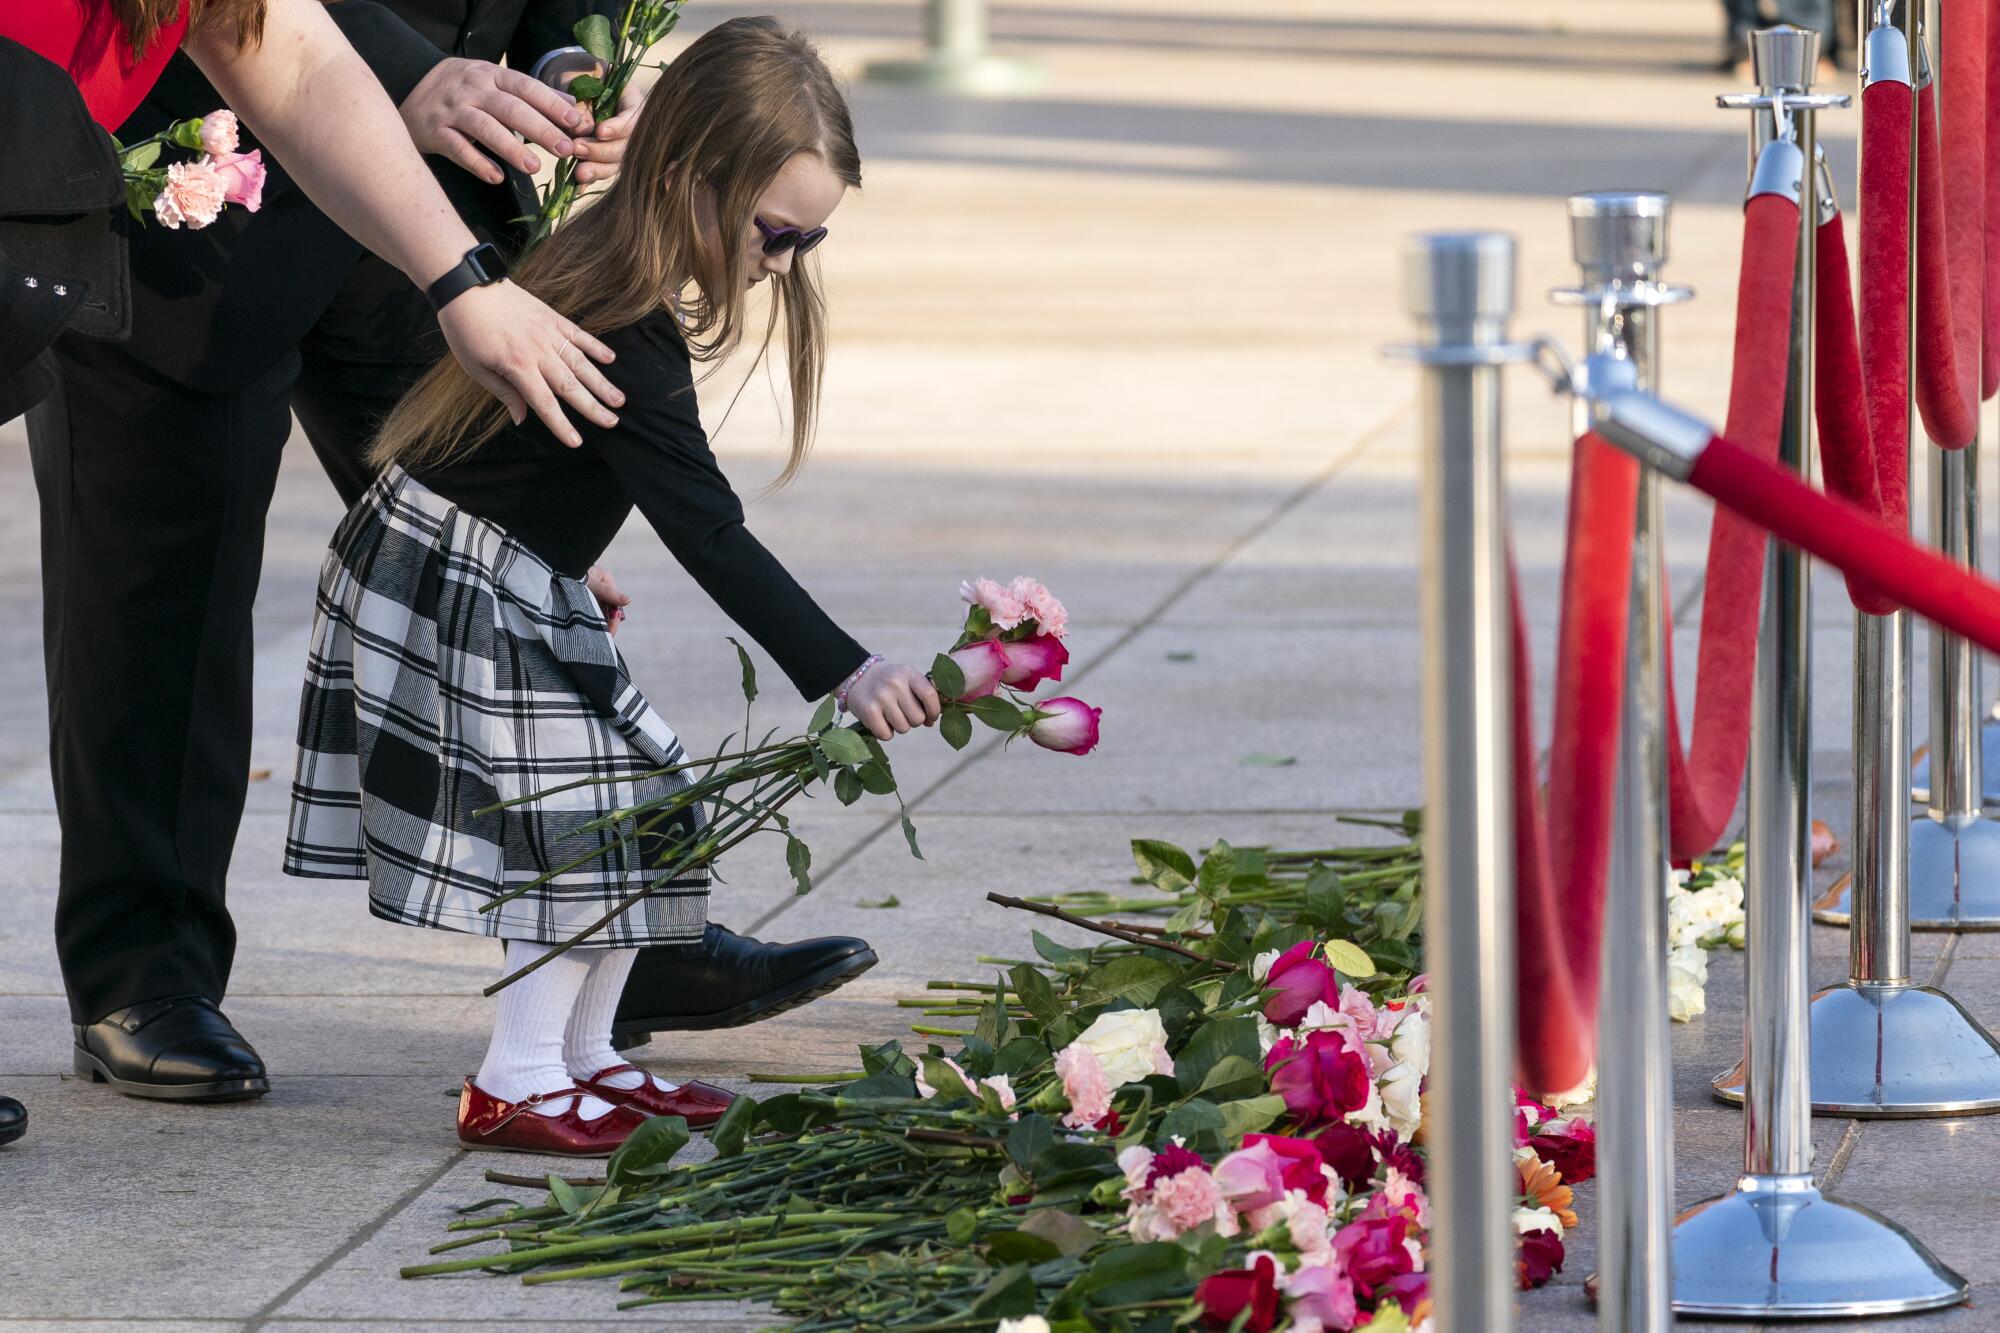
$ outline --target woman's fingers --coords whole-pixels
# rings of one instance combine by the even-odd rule
[[[511,161],[519,168],[530,173],[539,169],[540,161],[534,154],[516,139],[510,129],[482,106],[466,106],[454,123],[455,129],[478,142],[497,157]]]
[[[455,129],[447,127],[437,131],[443,155],[460,167],[488,184],[501,184],[505,179],[505,174],[499,165],[476,147],[470,139]]]
[[[542,367],[545,381],[554,394],[584,418],[601,428],[608,429],[617,425],[617,415],[591,391],[571,367],[562,349],[543,360]]]
[[[509,368],[508,378],[530,409],[559,441],[570,447],[578,447],[582,442],[581,435],[562,412],[556,393],[552,391],[549,380],[538,365],[522,368]]]
[[[624,405],[626,395],[572,342],[564,347],[561,354],[568,368],[598,400],[614,408]]]

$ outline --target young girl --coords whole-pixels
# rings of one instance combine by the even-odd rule
[[[787,480],[805,458],[825,355],[823,301],[806,255],[860,170],[846,104],[812,45],[768,18],[739,18],[706,32],[673,63],[647,101],[615,185],[520,265],[518,281],[616,349],[610,375],[626,396],[616,428],[585,427],[582,448],[564,448],[537,423],[517,426],[451,362],[437,366],[386,420],[374,452],[384,474],[338,529],[323,570],[301,721],[286,870],[295,875],[369,879],[371,911],[393,921],[502,937],[510,973],[539,958],[647,882],[649,860],[620,847],[482,914],[480,906],[605,843],[567,834],[603,814],[686,784],[656,771],[684,760],[682,746],[628,677],[605,615],[622,599],[591,568],[635,505],[707,593],[769,652],[807,700],[833,693],[881,739],[937,720],[940,700],[919,671],[872,656],[830,620],[743,524],[742,508],[710,452],[698,417],[691,361],[722,357],[741,337],[749,289],[768,280],[774,297],[765,343],[782,312],[794,417]],[[501,992],[490,1050],[461,1095],[457,1133],[468,1147],[591,1156],[608,1154],[649,1114],[681,1114],[697,1127],[718,1119],[729,1096],[700,1084],[673,1085],[619,1062],[609,1042],[614,1010],[638,947],[700,938],[706,917],[706,874],[661,885],[584,946],[559,955]],[[585,777],[609,779],[485,815],[476,810]],[[699,815],[671,832],[694,833]]]

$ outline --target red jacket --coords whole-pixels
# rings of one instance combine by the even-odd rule
[[[154,83],[187,32],[187,6],[183,3],[175,20],[161,27],[142,54],[135,58],[126,32],[106,0],[0,0],[0,36],[11,38],[67,70],[79,88],[94,121],[112,131],[128,117]]]

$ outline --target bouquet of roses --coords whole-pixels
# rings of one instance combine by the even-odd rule
[[[142,224],[149,210],[165,227],[199,229],[213,223],[227,204],[236,204],[253,213],[259,210],[266,174],[260,150],[238,153],[238,117],[225,108],[201,117],[176,122],[149,138],[128,146],[113,140],[122,167],[127,207]],[[197,151],[201,156],[161,165],[162,153],[168,146]]]
[[[607,16],[595,13],[575,23],[572,31],[579,45],[598,61],[598,72],[579,75],[568,83],[567,92],[587,108],[597,124],[616,115],[624,94],[648,50],[670,33],[677,23],[683,0],[628,0],[615,29]],[[581,194],[575,179],[576,159],[560,159],[548,185],[541,191],[541,207],[522,253],[532,250],[561,223]]]
[[[653,878],[576,936],[486,990],[491,995],[567,949],[591,937],[661,884],[712,864],[722,854],[768,827],[786,839],[788,867],[801,894],[810,890],[811,849],[793,830],[782,808],[815,783],[829,783],[841,804],[850,806],[865,794],[897,794],[896,783],[882,744],[858,725],[837,726],[835,698],[823,699],[802,734],[773,742],[771,733],[750,745],[748,710],[757,695],[756,673],[747,652],[737,644],[746,709],[743,749],[688,761],[663,771],[695,774],[688,787],[622,808],[578,828],[567,836],[606,835],[592,850],[479,907],[486,912],[621,846],[638,843],[681,812],[702,804],[716,812],[714,820],[693,836],[675,839],[656,858]],[[1041,583],[1021,577],[1004,586],[984,577],[961,585],[961,597],[971,604],[955,646],[934,659],[929,677],[945,702],[938,729],[955,750],[971,742],[973,718],[1013,739],[1024,737],[1045,750],[1086,754],[1098,743],[1101,710],[1069,696],[1029,702],[1019,693],[1060,678],[1069,655],[1063,643],[1068,617],[1062,605]],[[522,804],[605,779],[587,779],[501,803]],[[906,810],[900,823],[913,856],[922,857]]]

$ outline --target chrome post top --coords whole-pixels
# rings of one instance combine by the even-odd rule
[[[1897,82],[1907,86],[1913,84],[1908,41],[1901,29],[1881,21],[1878,16],[1878,23],[1867,34],[1862,47],[1860,82],[1864,89],[1878,82]]]
[[[1811,86],[1817,69],[1820,38],[1818,32],[1781,23],[1775,27],[1753,31],[1749,36],[1754,80],[1760,87],[1802,92]]]
[[[1413,318],[1436,327],[1441,336],[1452,330],[1472,330],[1495,322],[1503,326],[1515,307],[1515,240],[1511,234],[1498,232],[1439,232],[1417,234],[1410,239],[1403,252],[1405,308]]]
[[[1573,256],[1584,282],[1646,281],[1655,278],[1668,257],[1668,224],[1671,202],[1669,194],[1657,191],[1629,190],[1588,192],[1569,195],[1567,202]]]

